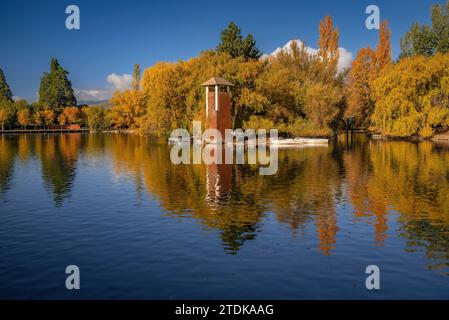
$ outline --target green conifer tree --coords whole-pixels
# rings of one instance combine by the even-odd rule
[[[59,114],[65,107],[76,106],[77,102],[73,92],[71,83],[68,79],[68,72],[59,65],[57,59],[53,58],[51,61],[50,73],[45,72],[41,78],[39,93],[39,103],[43,106]]]
[[[232,21],[221,33],[220,38],[220,42],[217,47],[217,51],[229,54],[232,58],[243,57],[247,60],[252,59],[260,59],[261,53],[257,47],[256,42],[252,34],[248,34],[248,36],[244,39],[241,33],[241,29]]]
[[[0,69],[0,100],[3,100],[7,102],[11,102],[13,101],[12,97],[12,93],[9,86],[6,81],[6,78],[2,69]]]

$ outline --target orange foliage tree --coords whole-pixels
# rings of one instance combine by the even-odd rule
[[[391,50],[391,33],[388,27],[388,20],[381,23],[379,34],[379,42],[376,51],[368,47],[360,49],[352,65],[347,77],[346,93],[347,97],[347,108],[344,116],[351,126],[368,128],[371,123],[371,116],[373,112],[375,102],[372,93],[372,83],[378,76],[392,65]]]
[[[319,38],[318,42],[319,48],[319,55],[323,61],[323,65],[325,69],[324,74],[329,77],[334,77],[337,71],[338,62],[339,58],[339,32],[337,28],[334,28],[333,23],[332,17],[327,16],[322,20],[320,21],[319,30]]]

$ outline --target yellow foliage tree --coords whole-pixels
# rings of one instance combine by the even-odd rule
[[[62,126],[66,124],[80,124],[82,121],[83,116],[81,110],[77,107],[67,107],[65,108],[64,108],[62,113],[58,116],[58,121],[61,126]]]
[[[388,20],[381,23],[379,34],[379,42],[376,51],[368,47],[360,49],[348,73],[346,86],[347,102],[347,108],[344,115],[346,120],[350,127],[362,127],[366,128],[370,126],[371,117],[374,107],[374,103],[371,86],[375,79],[392,65],[391,50],[391,33],[388,27]]]
[[[53,110],[48,109],[44,109],[44,110],[39,111],[41,122],[42,123],[48,128],[49,128],[49,126],[53,124],[55,119],[55,114]]]
[[[320,21],[319,30],[319,38],[318,42],[319,48],[319,56],[321,57],[323,64],[323,74],[325,77],[332,78],[336,76],[339,57],[339,33],[338,29],[333,27],[333,20],[331,16],[327,16],[322,20]]]
[[[19,124],[24,128],[32,123],[32,119],[30,110],[28,108],[24,108],[24,109],[18,111],[17,114],[17,119]]]
[[[1,110],[0,108],[0,123],[2,131],[4,130],[4,125],[8,122],[9,118],[9,114],[8,111],[2,108]]]
[[[374,80],[376,64],[376,54],[374,50],[368,47],[360,50],[352,64],[352,65],[347,77],[347,108],[345,112],[345,118],[349,120],[353,120],[353,125],[357,127],[365,127],[369,125],[369,121],[374,107],[374,102],[371,93],[370,84]]]
[[[379,71],[388,66],[392,64],[391,51],[391,32],[389,29],[387,20],[385,20],[380,24],[379,35],[379,42],[376,53],[376,64]]]
[[[372,117],[373,129],[381,132],[385,135],[403,137],[417,135],[428,137],[436,133],[448,131],[449,127],[449,54],[437,54],[432,57],[416,56],[402,59],[393,67],[373,82],[374,97],[376,101],[374,112]]]
[[[134,129],[140,126],[141,117],[142,117],[145,111],[144,98],[143,100],[142,92],[137,90],[127,90],[123,92],[116,91],[112,97],[111,102],[113,106],[107,114],[107,118],[111,126],[118,129],[129,128]]]

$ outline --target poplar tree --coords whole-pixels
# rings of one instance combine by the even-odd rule
[[[134,67],[133,77],[132,84],[133,90],[137,91],[140,89],[140,85],[141,75],[140,66],[139,64],[135,64]]]
[[[332,17],[327,16],[322,20],[320,21],[319,28],[319,38],[318,42],[319,48],[319,56],[321,59],[324,70],[323,69],[323,74],[326,80],[333,79],[337,73],[338,64],[339,56],[339,32],[337,28],[334,28],[333,23]]]
[[[382,69],[386,66],[392,64],[391,49],[391,32],[388,27],[388,21],[386,20],[381,23],[379,33],[379,42],[376,53],[377,66],[378,70]]]

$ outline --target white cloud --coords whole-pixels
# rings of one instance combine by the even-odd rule
[[[350,67],[354,59],[352,53],[347,50],[347,49],[340,47],[339,50],[339,57],[338,68],[339,72]]]
[[[338,71],[340,72],[349,67],[353,60],[353,56],[351,52],[344,48],[340,47],[339,52]],[[291,51],[290,47],[293,41],[297,43],[298,47],[302,47],[303,43],[301,40],[295,39],[287,42],[283,47],[279,47],[270,54],[269,55],[265,54],[261,57],[264,59],[268,58],[268,57],[277,55],[280,51],[284,50],[287,52]],[[314,55],[318,54],[318,49],[306,46],[305,49],[309,54]]]
[[[268,55],[264,55],[264,57],[274,56],[278,54],[280,52],[284,50],[289,53],[291,52],[291,45],[294,41],[299,46],[297,47],[302,47],[303,43],[301,40],[294,39],[287,42],[283,47],[279,47],[270,54]],[[306,46],[305,48],[308,53],[314,55],[318,53],[318,50],[313,48],[309,47]]]
[[[23,100],[23,98],[19,96],[14,96],[12,97],[13,101],[16,101]]]
[[[87,89],[75,88],[74,93],[76,97],[78,102],[82,103],[85,102],[89,102],[102,101],[109,100],[112,96],[115,90],[119,90],[122,91],[130,88],[132,81],[132,75],[128,74],[119,75],[115,73],[111,73],[106,78],[106,82],[110,84],[107,88],[91,89]]]
[[[114,73],[108,75],[106,79],[107,82],[113,85],[114,89],[119,90],[125,90],[130,88],[131,86],[132,80],[132,76],[133,75],[129,74],[118,75]]]
[[[109,89],[81,89],[75,88],[74,91],[75,96],[79,102],[92,101],[102,101],[110,99],[112,95],[113,91]]]

